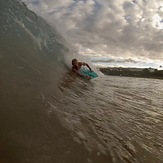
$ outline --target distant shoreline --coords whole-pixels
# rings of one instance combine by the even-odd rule
[[[163,70],[159,70],[151,68],[126,68],[112,67],[108,67],[106,68],[100,68],[99,70],[106,75],[115,76],[130,77],[145,78],[154,79],[158,79],[163,80]]]

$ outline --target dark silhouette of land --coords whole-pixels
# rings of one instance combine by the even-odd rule
[[[151,68],[123,68],[119,67],[121,68],[115,67],[109,67],[105,68],[100,68],[100,71],[106,75],[119,76],[134,77],[150,78],[161,79],[163,79],[163,70],[159,70]]]

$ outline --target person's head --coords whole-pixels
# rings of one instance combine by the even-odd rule
[[[73,67],[74,66],[78,64],[78,63],[77,59],[73,59],[72,62]]]

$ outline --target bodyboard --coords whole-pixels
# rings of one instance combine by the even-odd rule
[[[80,73],[84,75],[86,75],[90,77],[91,77],[91,79],[98,77],[98,76],[94,71],[86,70],[81,70]]]

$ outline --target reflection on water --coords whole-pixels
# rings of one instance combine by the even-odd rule
[[[103,78],[92,80],[91,83],[82,81],[78,79],[72,82],[65,81],[63,80],[60,84],[62,91],[61,99],[52,95],[51,100],[49,97],[50,107],[58,117],[62,123],[70,132],[76,142],[80,144],[84,144],[88,151],[97,150],[98,155],[102,154],[111,156],[113,162],[163,162],[163,146],[162,148],[163,140],[162,136],[163,126],[163,85],[162,80],[156,80],[133,78],[109,77],[103,77]]]
[[[19,82],[16,76],[11,85],[9,81],[1,80],[1,86],[8,83],[8,87],[1,87],[1,91],[3,95],[0,99],[1,104],[0,113],[0,162],[7,163],[22,163],[26,162],[35,163],[97,163],[150,163],[163,163],[163,137],[163,85],[162,80],[115,77],[103,77],[87,81],[74,76],[71,73],[63,74],[63,78],[56,85],[55,71],[54,74],[46,74],[45,81],[43,77],[36,85],[33,81],[33,78],[29,79],[30,85],[23,85],[28,82],[26,78],[22,78]]]

